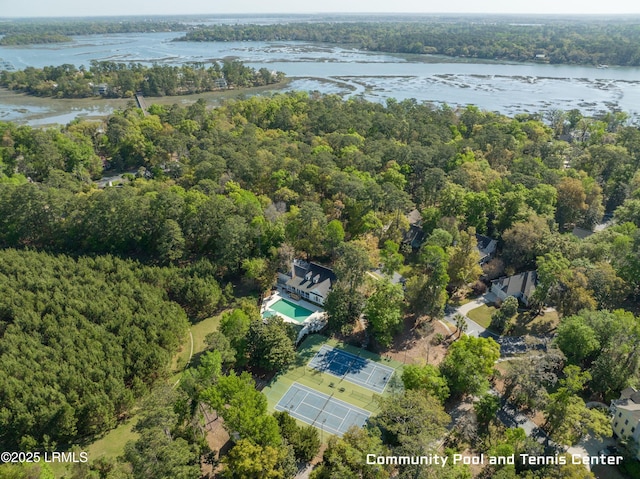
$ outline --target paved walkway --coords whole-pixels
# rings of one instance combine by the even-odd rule
[[[466,334],[481,337],[490,337],[497,338],[500,336],[485,328],[469,318],[467,317],[468,312],[481,306],[493,302],[496,297],[491,293],[487,293],[473,301],[472,301],[452,310],[447,313],[444,319],[455,327],[455,320],[453,319],[456,314],[462,314],[464,317],[467,324],[467,329]]]
[[[313,467],[309,463],[302,468],[301,469],[300,468],[296,474],[294,479],[308,479],[310,476],[311,471],[312,473]]]

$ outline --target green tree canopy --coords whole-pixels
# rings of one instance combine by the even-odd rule
[[[443,402],[449,397],[449,389],[446,381],[442,376],[437,367],[429,364],[418,365],[414,364],[410,364],[405,366],[402,373],[402,380],[405,388],[411,390],[421,390]]]
[[[440,366],[441,373],[446,379],[452,395],[459,396],[466,394],[480,394],[486,391],[489,385],[488,378],[494,373],[494,364],[500,356],[500,347],[493,339],[470,336],[464,336],[451,345],[444,360]]]
[[[376,283],[374,293],[368,298],[364,311],[372,335],[382,346],[389,346],[391,343],[395,334],[401,329],[403,316],[402,312],[404,293],[400,284],[395,285],[386,279],[382,279]]]
[[[278,447],[282,441],[278,429],[277,422],[274,417],[266,414],[267,402],[266,398],[261,392],[256,390],[254,381],[248,373],[244,372],[239,376],[232,372],[227,376],[220,377],[215,385],[202,393],[203,401],[213,408],[224,420],[224,426],[230,434],[237,433],[240,439],[247,439],[259,446],[265,446]]]
[[[273,316],[266,321],[260,320],[255,320],[251,322],[247,337],[249,364],[260,367],[269,371],[281,370],[293,362],[296,356],[294,340],[295,340],[295,331],[291,325],[278,316]]]
[[[388,455],[389,451],[383,444],[379,436],[372,430],[358,428],[354,426],[345,433],[342,438],[332,437],[329,441],[327,448],[324,453],[321,465],[311,473],[311,479],[329,479],[337,477],[348,479],[387,479],[391,477],[391,466],[385,465],[367,465],[366,460],[366,454]]]

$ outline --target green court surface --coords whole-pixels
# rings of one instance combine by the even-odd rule
[[[313,312],[303,307],[283,299],[280,299],[269,307],[269,309],[286,316],[296,321],[296,322],[303,323]],[[269,311],[265,312],[269,317],[274,315]]]
[[[378,404],[376,399],[379,395],[370,389],[346,380],[342,380],[334,375],[311,368],[308,364],[321,348],[323,344],[352,354],[358,354],[362,357],[385,366],[395,371],[382,396],[388,395],[403,388],[400,377],[403,364],[388,358],[383,358],[373,353],[350,346],[333,339],[329,339],[322,335],[314,334],[307,337],[299,347],[297,361],[286,370],[277,375],[262,391],[267,397],[269,409],[273,412],[295,383],[358,408],[373,413],[378,412]],[[325,429],[325,433],[331,432]]]

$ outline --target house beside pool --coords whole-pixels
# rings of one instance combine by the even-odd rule
[[[331,269],[312,262],[307,262],[297,259],[293,259],[291,270],[288,274],[280,273],[278,276],[278,282],[289,295],[294,299],[302,299],[318,305],[323,305],[332,286],[337,280],[335,274]]]

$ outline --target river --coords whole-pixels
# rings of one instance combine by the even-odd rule
[[[181,64],[188,62],[202,62],[208,64],[228,58],[236,58],[255,68],[265,67],[285,72],[289,80],[286,89],[336,93],[346,97],[357,95],[369,100],[383,102],[388,98],[405,99],[409,98],[457,107],[473,103],[482,109],[510,115],[577,108],[589,115],[611,110],[624,110],[637,119],[640,114],[640,68],[618,67],[599,68],[584,66],[487,62],[425,55],[400,55],[365,51],[336,45],[293,42],[173,42],[182,32],[77,36],[71,43],[41,45],[0,47],[0,58],[19,69],[66,63],[89,66],[91,60],[106,60],[126,62]],[[95,100],[76,102],[29,98],[0,90],[0,119],[37,124],[68,122],[76,116],[91,116],[102,115],[122,106],[122,102]]]

